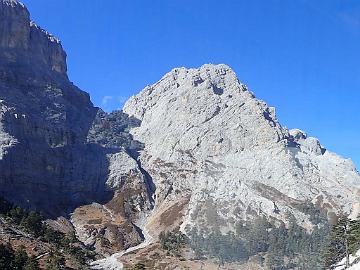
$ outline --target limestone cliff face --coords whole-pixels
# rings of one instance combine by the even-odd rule
[[[29,13],[23,5],[15,1],[1,0],[0,5],[0,22],[1,58],[0,62],[1,78],[0,82],[1,130],[2,137],[9,142],[2,144],[3,154],[0,162],[1,182],[2,193],[7,197],[25,206],[29,205],[40,210],[56,213],[65,206],[82,200],[81,190],[85,192],[91,192],[95,188],[86,183],[88,179],[81,179],[83,173],[75,170],[73,166],[88,167],[92,162],[97,162],[101,168],[101,161],[97,155],[90,155],[97,150],[83,145],[97,110],[90,101],[88,94],[80,90],[67,79],[66,72],[65,54],[57,40],[30,22]],[[79,193],[66,198],[59,193]],[[67,179],[76,179],[76,183],[66,184]],[[99,179],[99,173],[94,170],[90,175],[96,173],[93,177]],[[87,156],[81,155],[83,151],[88,152]]]
[[[138,125],[137,119],[130,119],[121,111],[108,115],[92,105],[88,94],[82,91],[70,82],[66,73],[66,55],[59,40],[30,21],[29,13],[24,5],[17,1],[9,0],[0,0],[0,194],[9,200],[24,207],[38,210],[51,217],[63,215],[68,216],[77,208],[86,204],[99,203],[103,205],[107,203],[109,211],[121,221],[116,222],[111,219],[105,223],[106,216],[96,229],[100,232],[107,232],[107,226],[119,233],[101,235],[102,239],[110,238],[110,243],[122,239],[124,246],[131,246],[142,239],[134,224],[144,213],[152,207],[151,185],[134,157],[142,145],[134,140],[128,132],[128,127]],[[134,235],[125,235],[126,230],[132,231]],[[81,227],[76,227],[79,233],[83,231]],[[120,195],[122,190],[127,196]],[[101,248],[96,242],[100,252]]]
[[[12,133],[19,132],[16,136],[43,136],[49,146],[53,147],[76,143],[84,141],[97,110],[90,101],[89,95],[76,87],[68,80],[66,72],[66,55],[62,48],[60,41],[30,21],[29,13],[23,4],[13,0],[0,0],[0,61],[1,97],[3,113],[12,114],[13,118],[8,120],[13,128]],[[20,131],[15,126],[33,124],[36,130],[32,130],[32,134],[28,134],[33,127],[24,128]],[[29,119],[30,113],[38,116]],[[17,106],[17,111],[10,108]]]
[[[239,221],[263,214],[274,219],[286,221],[288,212],[293,214],[304,227],[310,227],[306,214],[301,211],[301,204],[309,201],[326,210],[330,219],[342,212],[347,213],[359,202],[360,177],[351,161],[342,158],[326,150],[317,139],[308,137],[298,129],[290,131],[282,127],[275,116],[275,110],[263,102],[255,98],[245,85],[239,82],[234,72],[227,65],[205,65],[197,69],[178,68],[165,75],[160,81],[146,88],[127,102],[124,109],[126,113],[141,120],[141,125],[131,130],[134,138],[146,144],[141,156],[142,165],[152,175],[156,188],[156,206],[154,222],[164,223],[164,218],[170,214],[179,220],[183,229],[188,225],[193,226],[217,227],[228,231]],[[184,202],[184,198],[188,198],[188,203]],[[184,211],[180,214],[179,207]]]
[[[358,214],[360,202],[360,177],[351,161],[342,158],[325,149],[316,138],[309,137],[302,131],[283,128],[277,120],[274,109],[256,98],[245,85],[239,82],[234,72],[227,65],[205,65],[197,69],[177,68],[168,73],[158,82],[146,88],[127,102],[123,111],[108,114],[93,106],[88,95],[70,82],[66,73],[66,55],[59,40],[30,21],[29,13],[24,5],[14,0],[0,0],[0,195],[19,205],[38,210],[52,217],[64,215],[70,219],[80,239],[105,255],[135,246],[146,238],[145,244],[157,238],[148,237],[148,231],[155,236],[163,230],[170,230],[179,225],[184,231],[186,226],[203,227],[210,229],[232,230],[238,222],[260,215],[286,222],[290,212],[305,228],[312,228],[308,215],[303,212],[302,204],[310,202],[326,212],[331,221],[342,213]],[[139,228],[147,222],[146,233],[141,233]]]
[[[29,13],[23,4],[12,0],[2,0],[0,6],[0,34],[1,38],[0,43],[0,74],[2,78],[18,80],[19,77],[28,76],[26,79],[37,80],[52,76],[66,77],[66,54],[63,49],[59,40],[38,26],[34,23],[30,21]]]

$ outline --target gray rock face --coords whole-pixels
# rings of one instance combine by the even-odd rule
[[[144,238],[137,228],[148,220],[146,229],[155,234],[180,224],[183,231],[187,225],[192,226],[232,230],[237,222],[260,215],[287,222],[287,213],[291,212],[302,226],[312,228],[306,213],[302,212],[301,204],[309,201],[326,211],[330,220],[341,213],[358,214],[360,207],[360,177],[352,163],[326,150],[316,138],[309,137],[300,130],[288,130],[282,127],[276,118],[275,110],[256,98],[226,65],[205,65],[197,69],[178,68],[165,75],[160,81],[146,88],[127,102],[124,110],[108,114],[93,106],[87,94],[69,82],[66,72],[66,55],[59,40],[31,22],[26,7],[15,0],[0,0],[0,195],[17,204],[39,210],[50,216],[69,215],[80,240],[105,253],[128,248],[140,243]],[[157,206],[151,216],[146,218],[153,206],[153,197]]]
[[[129,119],[123,112],[115,112],[109,115],[94,107],[87,94],[76,87],[68,80],[66,72],[66,55],[62,48],[60,41],[30,21],[29,14],[25,6],[16,1],[0,0],[0,191],[1,195],[14,202],[23,206],[39,210],[51,216],[68,215],[77,207],[84,204],[95,202],[105,203],[110,201],[119,190],[136,186],[138,192],[131,202],[131,197],[121,206],[138,211],[151,208],[151,198],[148,194],[148,185],[137,163],[128,153],[134,153],[141,144],[135,142],[127,131],[128,126],[135,124],[135,120]],[[135,169],[140,172],[135,183],[127,181],[127,175]],[[136,218],[136,213],[128,211],[126,218]],[[137,197],[141,194],[141,200]]]
[[[302,132],[298,130],[289,131],[281,126],[276,118],[274,110],[258,99],[239,81],[233,71],[227,65],[205,65],[197,69],[178,68],[165,75],[159,82],[147,87],[125,104],[124,112],[141,120],[141,125],[130,130],[135,139],[144,143],[145,147],[140,156],[143,166],[151,175],[156,186],[156,204],[155,215],[185,197],[190,198],[186,209],[187,213],[181,219],[183,230],[187,225],[194,226],[218,227],[224,230],[231,230],[237,222],[262,214],[275,219],[286,221],[287,212],[293,213],[303,227],[311,227],[306,214],[301,211],[301,204],[310,201],[327,211],[329,219],[341,213],[348,213],[353,209],[357,211],[359,196],[360,177],[352,162],[344,159],[324,149],[316,138],[309,138]]]
[[[87,141],[90,143],[94,143],[112,149],[116,149],[120,148],[127,151],[133,156],[137,156],[138,152],[143,148],[143,144],[141,142],[133,140],[132,135],[128,132],[132,127],[136,127],[140,125],[140,121],[137,119],[129,116],[121,111],[114,111],[110,113],[106,113],[99,109],[87,136]]]
[[[0,43],[0,77],[7,80],[17,80],[21,77],[26,77],[31,80],[45,80],[51,77],[62,77],[66,78],[66,55],[62,48],[60,41],[38,26],[34,23],[30,21],[29,13],[23,4],[16,1],[6,0],[0,0],[0,34],[1,38]]]

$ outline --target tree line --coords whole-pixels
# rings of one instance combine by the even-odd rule
[[[360,249],[360,220],[350,220],[345,217],[339,218],[338,223],[332,226],[328,222],[326,215],[309,202],[299,207],[306,214],[313,225],[312,229],[307,230],[300,226],[294,216],[288,212],[288,224],[271,222],[266,217],[260,217],[250,221],[239,223],[236,227],[236,231],[223,234],[217,229],[213,229],[210,233],[207,229],[188,228],[186,236],[177,230],[172,232],[162,233],[160,237],[161,246],[170,255],[180,256],[181,250],[184,246],[190,246],[195,253],[197,259],[216,258],[220,265],[228,262],[245,262],[251,257],[257,259],[258,263],[272,270],[300,269],[305,270],[312,270],[329,269],[344,258],[346,268],[350,265],[349,257]]]
[[[22,246],[15,250],[9,245],[4,244],[0,244],[0,269],[13,270],[40,270],[39,264],[37,260],[34,256],[28,256],[28,255],[24,247]]]
[[[86,260],[94,258],[94,253],[82,247],[80,242],[77,239],[74,232],[65,234],[52,228],[45,223],[45,218],[39,213],[35,211],[29,211],[13,204],[3,198],[0,198],[0,215],[8,221],[39,240],[53,245],[54,247],[45,258],[45,269],[52,270],[64,269],[66,262],[65,256],[71,258],[72,264],[76,265],[77,269],[89,269],[86,265]],[[33,256],[27,256],[27,262],[34,268],[19,268],[19,266],[13,266],[14,264],[13,259],[16,258],[17,254],[21,254],[22,258],[25,258],[26,250],[22,247],[18,249],[14,250],[8,245],[1,245],[0,250],[5,255],[0,257],[6,258],[3,263],[7,266],[3,268],[0,262],[0,269],[7,269],[11,270],[26,269],[24,270],[32,269],[37,270],[36,265],[35,267],[36,261]]]
[[[190,239],[190,243],[198,258],[207,257],[216,258],[221,265],[227,262],[245,262],[251,257],[257,258],[258,263],[272,270],[299,269],[322,269],[321,253],[324,248],[329,231],[329,229],[327,225],[316,226],[311,234],[297,224],[295,218],[291,217],[287,228],[284,223],[277,225],[270,222],[263,216],[257,219],[237,226],[236,233],[232,232],[224,235],[219,231],[215,231],[206,236],[203,232],[193,229],[188,233]]]

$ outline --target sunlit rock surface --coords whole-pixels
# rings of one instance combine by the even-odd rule
[[[131,130],[135,139],[144,143],[145,147],[141,155],[142,165],[151,175],[156,186],[156,205],[159,212],[164,212],[185,196],[189,198],[188,204],[183,206],[186,210],[186,214],[180,217],[183,229],[187,226],[217,227],[225,230],[232,229],[236,222],[258,215],[264,215],[286,222],[287,212],[293,213],[303,227],[309,225],[307,216],[301,212],[300,205],[309,201],[326,210],[329,218],[333,219],[341,213],[349,213],[359,200],[360,177],[352,162],[344,159],[325,149],[316,138],[307,137],[305,133],[299,130],[288,130],[282,127],[276,118],[274,110],[265,103],[255,98],[245,85],[239,82],[234,72],[227,65],[205,65],[197,69],[176,68],[167,74],[158,82],[147,87],[128,101],[124,108],[124,112],[141,120],[141,125]]]

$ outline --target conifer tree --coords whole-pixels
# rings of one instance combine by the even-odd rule
[[[39,264],[36,258],[34,257],[36,256],[31,256],[33,257],[29,257],[23,269],[24,270],[41,270],[39,266]]]
[[[337,224],[333,226],[330,235],[330,239],[328,247],[325,254],[325,267],[329,267],[339,261],[345,257],[345,262],[347,268],[350,264],[350,254],[354,254],[358,250],[360,246],[360,220],[351,220],[346,217],[343,217],[338,220]]]
[[[26,264],[26,263],[28,260],[29,259],[24,246],[20,246],[15,252],[14,257],[14,269],[18,270],[22,270]]]
[[[0,269],[11,269],[12,267],[13,262],[14,258],[14,252],[10,245],[8,245],[0,244]]]

